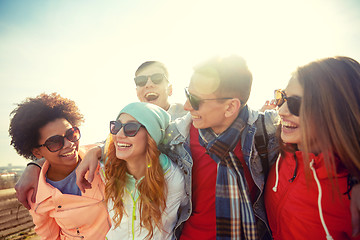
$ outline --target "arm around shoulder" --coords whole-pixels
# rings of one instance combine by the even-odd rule
[[[81,191],[82,191],[84,194],[86,189],[90,189],[91,187],[91,182],[93,181],[95,172],[97,168],[99,160],[101,159],[102,151],[103,150],[100,146],[96,146],[87,151],[84,157],[78,166],[76,170],[76,182]],[[89,173],[86,180],[85,176],[88,171]]]
[[[266,129],[268,133],[269,134],[273,134],[275,133],[280,121],[279,115],[277,110],[271,109],[273,110],[266,110],[264,113],[265,119],[265,123]]]
[[[35,203],[35,198],[37,191],[39,175],[40,175],[41,168],[45,161],[45,159],[39,159],[39,160],[31,162],[28,164],[20,178],[15,185],[16,195],[20,203],[21,203],[28,209],[30,209],[30,204],[27,197],[28,196],[30,191],[33,190],[33,192],[31,198],[31,202]]]

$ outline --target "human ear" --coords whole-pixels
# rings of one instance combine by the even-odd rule
[[[39,159],[43,158],[43,154],[42,156],[41,152],[39,148],[35,148],[32,150],[32,154],[38,159]]]
[[[230,99],[228,105],[227,103],[227,108],[225,112],[225,117],[232,117],[235,113],[236,115],[238,114],[241,107],[241,103],[239,99],[237,98],[232,98],[234,99]]]
[[[169,84],[168,87],[168,96],[172,96],[173,92],[172,84]]]

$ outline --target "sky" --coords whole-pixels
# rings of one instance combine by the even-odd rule
[[[34,97],[42,93],[56,92],[63,96],[74,100],[85,118],[85,123],[80,127],[82,134],[81,144],[93,143],[104,139],[108,132],[109,121],[114,119],[123,106],[130,102],[137,101],[135,87],[133,80],[135,71],[142,62],[150,60],[162,61],[168,68],[174,91],[171,102],[185,103],[184,89],[189,83],[193,66],[211,56],[235,54],[245,57],[253,76],[252,92],[248,104],[254,109],[259,109],[267,99],[272,99],[274,89],[286,87],[290,74],[299,66],[320,58],[338,55],[349,56],[360,62],[360,1],[354,0],[259,0],[255,1],[243,0],[224,0],[220,1],[198,0],[167,1],[163,0],[109,0],[105,1],[83,0],[42,1],[38,0],[0,0],[0,166],[9,165],[25,165],[28,161],[17,154],[11,145],[8,130],[11,111],[27,97]]]

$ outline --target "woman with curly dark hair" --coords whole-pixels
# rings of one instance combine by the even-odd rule
[[[35,203],[28,201],[31,205],[30,211],[35,225],[35,230],[42,239],[72,239],[76,237],[88,239],[104,239],[111,225],[104,201],[104,185],[99,175],[95,175],[92,189],[82,193],[77,186],[75,170],[80,160],[78,153],[80,134],[78,127],[83,121],[83,116],[73,101],[62,97],[58,93],[42,94],[34,98],[28,98],[17,106],[11,113],[12,118],[10,122],[9,133],[11,137],[11,143],[19,155],[32,160],[44,158],[45,162],[41,169]],[[28,198],[32,197],[30,192]]]

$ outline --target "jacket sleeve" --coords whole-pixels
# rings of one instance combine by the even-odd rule
[[[164,212],[162,218],[163,224],[163,229],[164,231],[162,237],[165,239],[169,239],[172,234],[173,234],[174,228],[178,220],[178,211],[182,204],[183,206],[186,199],[185,188],[184,178],[178,167],[174,163],[171,168],[174,168],[171,178],[168,183],[168,192],[167,197],[166,208]]]
[[[276,131],[279,124],[280,119],[277,111],[275,110],[267,110],[264,112],[265,118],[265,124],[266,130],[268,134],[275,134]]]
[[[50,218],[48,214],[38,214],[34,212],[36,211],[30,210],[30,214],[32,215],[34,224],[35,224],[35,232],[40,236],[42,240],[56,240],[60,239],[60,228],[55,221],[54,218]]]
[[[277,111],[275,110],[266,110],[265,113],[265,125],[268,136],[268,153],[269,167],[271,167],[275,162],[279,153],[279,142],[276,135],[276,132],[280,122],[280,119]]]
[[[41,237],[41,240],[59,240],[60,238],[60,228],[56,222],[54,218],[49,217],[49,212],[44,213],[37,213],[35,210],[37,206],[37,204],[32,203],[31,200],[32,190],[28,195],[28,202],[30,203],[31,207],[30,211],[29,211],[32,216],[35,227],[34,229],[37,234]]]

